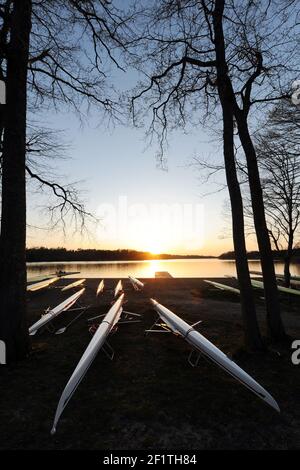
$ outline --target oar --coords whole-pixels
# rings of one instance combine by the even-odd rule
[[[83,307],[83,311],[81,312],[66,325],[66,326],[59,329],[55,332],[55,335],[63,334],[73,323],[83,315],[90,306],[86,306],[88,307]]]

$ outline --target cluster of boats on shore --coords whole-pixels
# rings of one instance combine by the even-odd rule
[[[189,363],[193,366],[198,365],[200,355],[206,357],[225,371],[245,386],[276,411],[280,413],[280,409],[274,398],[257,382],[247,373],[200,333],[195,328],[201,321],[190,324],[151,297],[150,302],[153,309],[159,316],[150,329],[146,330],[145,334],[160,332],[169,332],[184,339],[192,348],[189,358]],[[122,281],[120,279],[113,290],[113,303],[106,314],[91,318],[87,321],[101,320],[89,330],[94,334],[72,374],[63,391],[57,406],[51,433],[54,434],[61,415],[96,356],[100,349],[111,349],[107,342],[108,337],[120,322],[127,323],[141,321],[134,319],[141,314],[125,311],[123,307],[125,298],[125,292]],[[36,322],[29,329],[30,335],[34,335],[43,328],[47,327],[58,315],[68,310],[81,299],[85,291],[84,283],[86,279],[81,279],[63,287],[64,291],[81,286],[80,290],[76,292],[53,309],[49,310]],[[144,290],[144,283],[132,276],[128,276],[130,283],[135,291],[140,292]],[[96,298],[105,290],[105,283],[102,279],[96,289]],[[71,322],[71,323],[82,315],[89,307],[83,305],[73,310],[82,310]],[[56,331],[56,335],[64,332],[68,326]],[[207,281],[222,289],[222,284]],[[193,361],[194,352],[198,357]]]
[[[221,290],[228,291],[238,294],[240,294],[240,289],[221,283],[205,279],[204,282],[205,282]],[[260,289],[264,289],[264,283],[260,280],[252,279],[253,274],[257,277],[262,278],[262,273],[255,271],[250,271],[251,277],[251,283],[254,288]],[[291,288],[280,285],[277,286],[279,292],[281,292],[293,295],[300,295],[300,289]],[[290,285],[299,286],[300,284],[300,276],[291,276]],[[276,278],[280,280],[280,281],[284,279],[284,275],[276,274]],[[235,279],[237,277],[232,276],[224,276],[228,278]]]

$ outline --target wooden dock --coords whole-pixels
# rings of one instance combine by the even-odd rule
[[[169,272],[163,271],[158,271],[160,272],[155,272],[155,278],[173,278],[173,277]]]

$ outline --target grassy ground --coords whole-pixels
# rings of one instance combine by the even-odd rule
[[[60,394],[90,339],[85,318],[108,311],[115,280],[107,280],[105,294],[95,301],[96,279],[89,279],[83,303],[95,303],[88,313],[61,336],[55,336],[46,331],[33,339],[33,351],[28,359],[12,367],[0,367],[0,421],[1,449],[235,449],[277,449],[300,448],[300,368],[291,364],[291,350],[273,347],[268,353],[256,356],[244,353],[242,349],[242,330],[239,300],[236,295],[216,290],[199,279],[148,279],[144,293],[135,293],[125,279],[126,309],[143,314],[141,323],[121,325],[109,341],[116,353],[112,362],[101,351],[61,417],[56,435],[49,435]],[[277,414],[254,395],[214,365],[202,359],[196,369],[187,364],[189,348],[186,342],[170,334],[144,335],[144,331],[156,319],[147,299],[152,296],[188,321],[204,320],[198,329],[239,364],[269,391],[279,403],[282,413]],[[56,288],[32,296],[29,302],[29,325],[37,320],[43,308],[54,305],[67,296]],[[300,338],[299,300],[283,296],[283,316],[287,331],[293,338]],[[76,314],[68,311],[55,321],[56,328],[64,325]],[[263,303],[258,293],[257,300],[259,318],[265,335]],[[227,279],[225,283],[234,285],[234,280]]]

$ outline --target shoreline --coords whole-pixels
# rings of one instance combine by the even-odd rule
[[[145,292],[134,292],[128,280],[124,282],[127,310],[142,314],[141,323],[120,326],[108,341],[115,350],[114,360],[110,361],[100,350],[92,366],[62,415],[55,438],[50,436],[52,421],[61,392],[90,340],[90,336],[85,319],[106,312],[109,308],[117,279],[105,279],[105,292],[96,300],[95,293],[99,278],[86,280],[87,285],[84,302],[93,305],[87,314],[61,335],[57,336],[46,330],[32,339],[33,350],[28,359],[13,366],[1,369],[1,402],[6,404],[0,408],[1,449],[152,449],[283,449],[299,447],[300,439],[299,368],[291,363],[289,350],[271,346],[265,355],[247,354],[242,347],[243,334],[239,295],[214,289],[198,278],[146,279]],[[144,331],[152,325],[156,317],[148,301],[151,296],[191,323],[201,320],[198,330],[249,373],[274,396],[281,408],[280,416],[241,385],[213,364],[201,359],[198,368],[189,367],[187,360],[190,349],[186,342],[170,334],[144,336]],[[37,320],[45,308],[55,305],[71,293],[63,293],[58,289],[52,288],[32,295],[28,303],[28,325]],[[299,300],[282,296],[283,320],[290,335],[300,338]],[[261,294],[257,293],[256,299],[258,319],[262,333],[266,338],[265,313]],[[55,320],[55,329],[66,325],[75,315],[71,312],[66,312]],[[69,283],[72,279],[61,279],[60,285]],[[226,283],[234,285],[234,280],[227,279]]]

